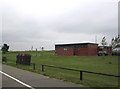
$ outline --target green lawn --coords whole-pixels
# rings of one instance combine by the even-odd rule
[[[118,85],[118,79],[119,78],[115,77],[100,75],[85,73],[83,73],[83,78],[82,82],[79,78],[80,77],[80,73],[76,71],[66,70],[53,68],[47,67],[45,67],[45,71],[43,73],[41,70],[41,64],[53,65],[55,66],[69,68],[83,70],[94,72],[104,73],[109,74],[118,75],[118,56],[104,56],[106,57],[98,56],[60,56],[54,55],[54,51],[45,51],[41,52],[42,51],[38,52],[20,52],[21,53],[28,53],[32,55],[31,59],[32,63],[35,63],[36,65],[36,69],[35,71],[33,70],[33,66],[21,65],[16,65],[16,54],[19,53],[19,52],[9,52],[5,54],[1,55],[8,58],[7,64],[9,65],[20,68],[34,72],[35,72],[45,75],[45,76],[49,76],[53,78],[61,79],[61,80],[73,82],[78,84],[82,84],[86,86],[95,87],[117,87]],[[109,63],[110,61],[111,63],[111,64]],[[37,53],[37,57],[36,55]]]

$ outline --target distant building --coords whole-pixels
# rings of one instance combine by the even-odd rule
[[[104,52],[105,50],[108,54],[109,55],[113,54],[112,53],[112,50],[110,46],[104,46]],[[103,51],[103,46],[99,46],[98,49],[98,51]]]
[[[72,44],[55,44],[55,54],[65,56],[63,55],[74,56],[96,56],[98,53],[98,44],[94,43],[76,43]]]

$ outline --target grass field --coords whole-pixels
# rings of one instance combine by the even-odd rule
[[[45,67],[45,71],[43,73],[41,70],[41,66],[42,64],[53,65],[58,67],[62,67],[76,69],[89,71],[93,72],[104,73],[109,74],[118,75],[118,57],[116,56],[104,56],[106,57],[98,56],[58,56],[54,54],[54,51],[41,51],[37,52],[9,52],[5,54],[1,55],[8,58],[6,59],[8,59],[6,64],[23,69],[28,70],[30,71],[39,73],[52,78],[56,78],[61,80],[68,81],[79,84],[82,84],[86,86],[95,87],[117,87],[118,85],[118,79],[119,78],[115,77],[100,75],[85,73],[83,73],[83,78],[82,82],[79,78],[80,76],[79,72],[75,71],[66,70],[53,68]],[[36,68],[35,72],[33,69],[33,66],[23,65],[16,65],[16,54],[18,53],[28,53],[32,55],[31,59],[32,63],[34,63],[36,64]],[[109,63],[110,62],[112,63]]]

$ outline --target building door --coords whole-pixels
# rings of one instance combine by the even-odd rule
[[[81,48],[78,47],[74,48],[74,54],[75,56],[79,56],[80,54],[80,49]]]
[[[74,56],[78,55],[78,48],[75,47],[74,50]]]

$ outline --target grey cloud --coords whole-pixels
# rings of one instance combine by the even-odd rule
[[[29,49],[33,44],[35,45],[36,44],[40,46],[46,45],[46,46],[49,50],[49,44],[51,48],[52,48],[55,42],[73,42],[78,41],[78,42],[87,40],[94,41],[94,36],[97,35],[104,36],[102,35],[108,36],[108,38],[116,36],[117,32],[117,7],[116,8],[117,2],[116,4],[112,3],[105,3],[101,2],[103,3],[83,3],[85,4],[81,6],[81,5],[71,9],[69,11],[65,10],[64,9],[64,13],[58,11],[54,11],[50,12],[50,15],[45,13],[45,15],[44,16],[44,11],[42,11],[43,13],[42,14],[39,10],[35,10],[38,12],[33,11],[33,13],[34,14],[28,14],[32,12],[32,11],[30,9],[27,11],[31,11],[31,12],[25,13],[23,13],[17,8],[9,6],[4,6],[3,11],[3,23],[2,21],[3,26],[3,30],[2,34],[3,42],[10,42],[8,43],[15,45],[16,43],[17,47],[13,49],[19,48],[20,44],[23,46],[29,44]],[[47,11],[47,8],[44,9]],[[57,12],[59,13],[54,13]]]
[[[35,23],[37,22],[31,19],[27,20],[29,19],[23,19],[19,18],[19,16],[17,17],[16,15],[8,16],[11,14],[7,13],[7,16],[3,16],[3,29],[2,27],[3,31],[2,34],[3,40],[12,41],[26,41],[26,39],[31,38],[33,38],[42,37],[42,33],[43,31],[41,30],[42,26],[37,23]]]
[[[65,16],[57,21],[56,22],[58,23],[55,23],[55,27],[57,28],[54,30],[62,33],[77,33],[75,34],[79,33],[77,34],[82,33],[92,33],[90,34],[102,33],[100,34],[110,32],[111,35],[114,31],[115,33],[115,29],[117,32],[117,14],[115,10],[115,7],[111,7],[113,8],[110,7],[105,10],[101,8],[97,9],[95,10],[97,11],[92,11],[90,12],[88,7],[87,11],[81,12],[81,9],[74,12],[74,15],[72,11],[72,14],[67,14],[69,15]],[[89,11],[90,13],[87,12]],[[114,8],[114,10],[112,9]],[[110,9],[112,10],[109,10]]]

